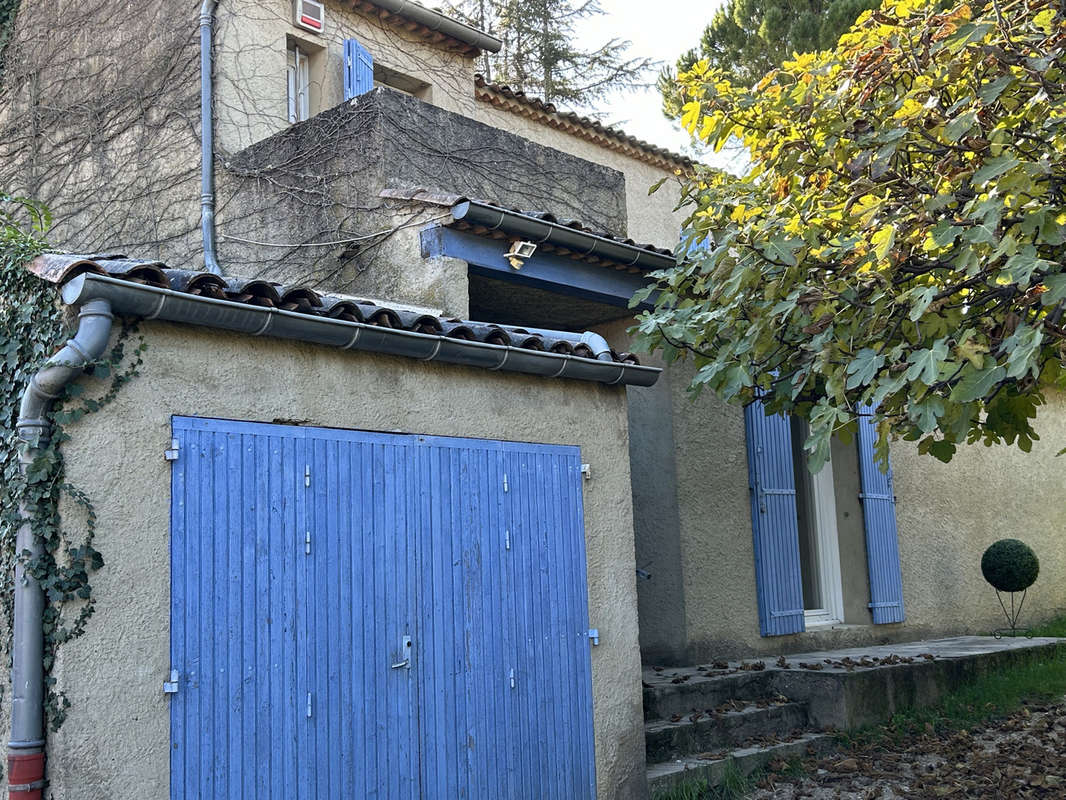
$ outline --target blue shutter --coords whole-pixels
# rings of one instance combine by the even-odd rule
[[[863,406],[858,428],[859,468],[871,597],[870,606],[874,624],[898,623],[904,620],[903,597],[893,485],[891,468],[884,474],[875,461],[874,449],[877,433],[870,416],[871,409]]]
[[[761,635],[768,637],[805,631],[799,546],[795,480],[793,469],[790,424],[788,417],[782,415],[766,416],[762,402],[755,401],[745,409],[757,593]]]
[[[344,44],[344,97],[346,101],[372,90],[373,86],[373,59],[369,51],[354,39],[345,39]]]

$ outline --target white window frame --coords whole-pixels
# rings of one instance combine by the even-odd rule
[[[307,120],[310,116],[310,68],[308,55],[300,49],[299,45],[293,44],[287,48],[287,94],[288,122],[293,123]]]
[[[831,460],[811,479],[811,489],[817,552],[817,564],[823,608],[804,611],[805,624],[809,628],[843,623],[843,598],[833,470]]]

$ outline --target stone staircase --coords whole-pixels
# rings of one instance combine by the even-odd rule
[[[652,795],[684,782],[702,780],[716,786],[729,766],[746,775],[777,761],[821,753],[834,747],[830,730],[851,730],[885,720],[898,710],[936,703],[945,692],[992,671],[1008,670],[1038,660],[1066,658],[1066,638],[996,639],[990,637],[966,636],[818,652],[682,668],[651,668],[643,670],[643,693],[648,780]]]
[[[721,669],[705,667],[645,671],[644,686],[645,739],[649,786],[653,794],[684,782],[702,780],[715,785],[730,765],[744,775],[775,762],[822,752],[833,744],[828,734],[812,730],[806,702],[791,700],[780,693],[765,668],[745,670],[722,665]]]

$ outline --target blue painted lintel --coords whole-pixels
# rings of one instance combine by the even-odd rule
[[[513,269],[505,255],[510,246],[507,241],[488,238],[440,226],[424,229],[421,233],[422,258],[445,256],[468,262],[470,273],[529,286],[614,306],[627,307],[633,294],[648,283],[645,275],[614,269],[610,266],[590,264],[550,253],[537,252],[525,260],[520,269]],[[652,307],[645,303],[634,311]]]

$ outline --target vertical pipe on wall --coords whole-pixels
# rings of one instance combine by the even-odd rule
[[[28,553],[28,558],[16,560],[14,588],[14,612],[11,679],[12,683],[11,732],[8,748],[8,789],[11,800],[40,800],[44,783],[45,742],[44,725],[43,617],[45,598],[39,583],[25,571],[25,563],[43,555],[43,543],[33,530],[34,509],[24,501],[19,506],[21,522],[16,538],[16,553]],[[80,308],[77,334],[32,377],[23,394],[17,426],[18,436],[23,445],[19,461],[24,475],[50,436],[49,407],[66,385],[105,352],[112,326],[111,306],[107,300],[89,300]]]
[[[213,32],[213,15],[218,0],[203,0],[200,12],[201,98],[201,150],[202,162],[201,199],[201,225],[203,242],[205,270],[214,274],[221,274],[216,251],[215,211],[215,191],[213,145],[213,64],[212,52]]]

